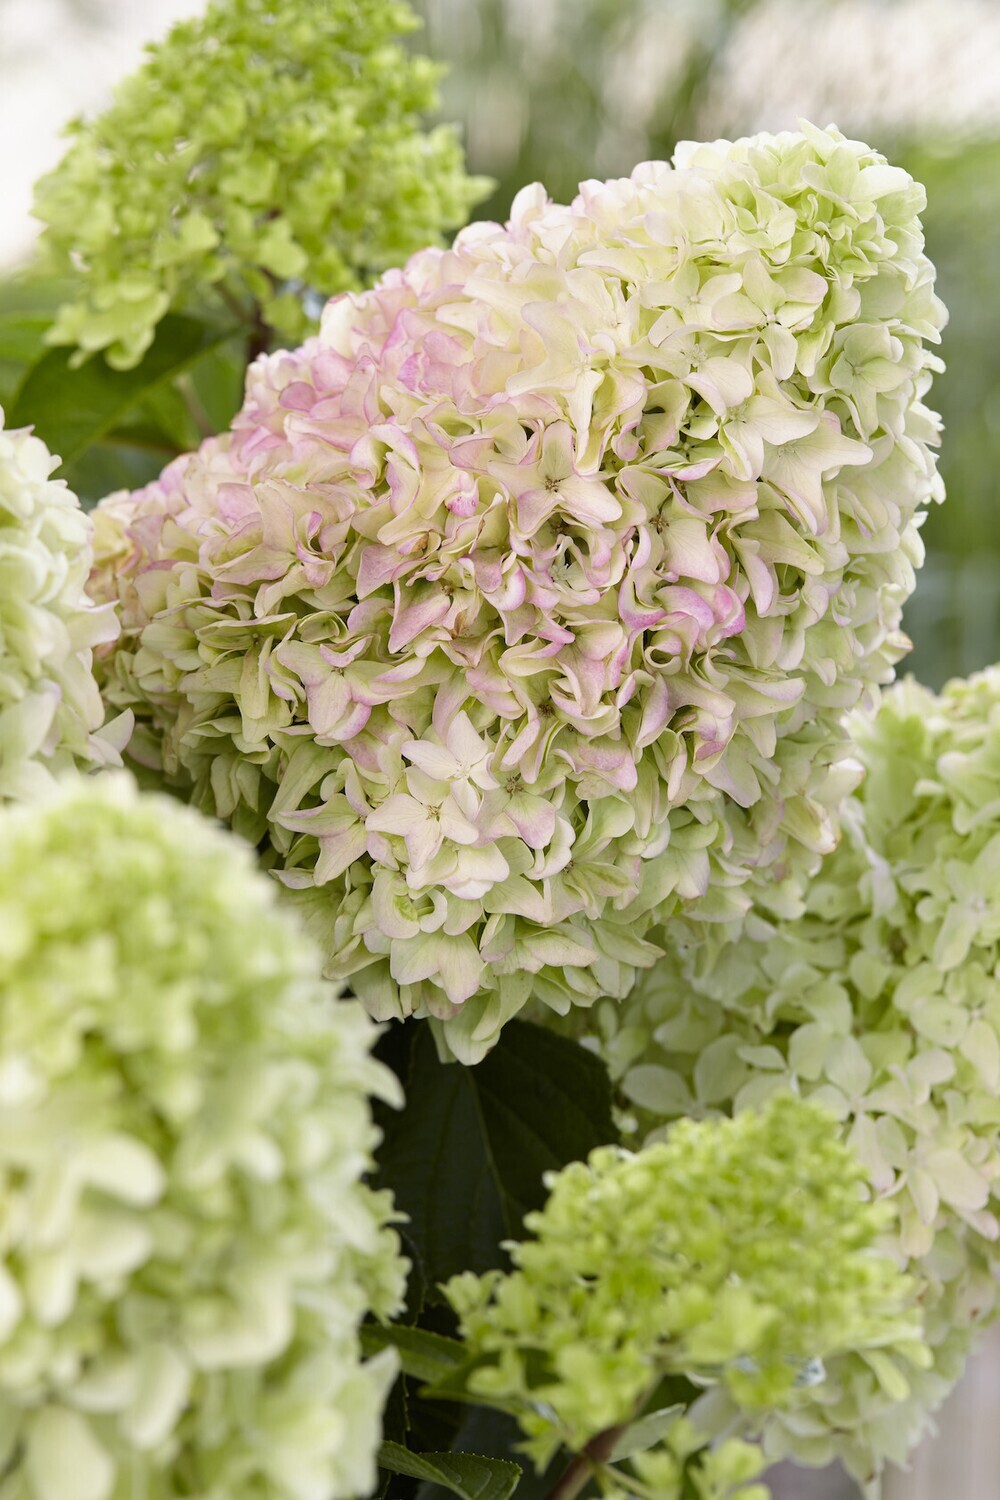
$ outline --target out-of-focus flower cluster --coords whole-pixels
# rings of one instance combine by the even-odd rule
[[[913,516],[939,493],[931,452],[936,421],[922,404],[942,317],[919,228],[922,189],[863,145],[808,128],[807,133],[682,148],[675,167],[646,163],[625,180],[585,183],[571,207],[550,204],[538,186],[518,195],[509,225],[474,224],[446,251],[425,251],[368,293],[331,302],[317,339],[255,364],[232,434],[177,462],[149,489],[104,504],[98,588],[121,601],[124,639],[107,664],[107,697],[144,719],[132,753],[251,837],[306,911],[336,977],[346,977],[374,1014],[439,1016],[455,1054],[475,1061],[531,993],[557,1010],[626,990],[658,950],[643,939],[651,925],[687,903],[714,920],[746,909],[748,877],[765,870],[776,901],[835,839],[831,814],[852,784],[843,718],[900,654],[899,616],[922,554]]]
[[[485,1361],[470,1377],[470,1387],[484,1397],[512,1404],[540,1468],[549,1461],[561,1441],[576,1453],[599,1434],[633,1423],[670,1375],[723,1386],[737,1406],[750,1414],[792,1403],[811,1382],[824,1379],[822,1361],[840,1349],[894,1349],[919,1363],[927,1359],[906,1278],[875,1246],[892,1213],[886,1206],[861,1199],[862,1167],[822,1110],[786,1095],[730,1120],[678,1122],[664,1138],[634,1154],[609,1146],[551,1176],[546,1206],[525,1220],[534,1239],[509,1246],[514,1271],[454,1277],[446,1289],[473,1357]]]
[[[6,430],[0,409],[0,801],[30,797],[50,784],[51,776],[75,764],[114,763],[131,729],[131,714],[103,730],[104,710],[92,669],[93,646],[113,640],[117,633],[113,603],[96,606],[85,592],[92,561],[90,522],[64,482],[49,479],[57,463],[40,439],[27,430]]]
[[[1000,1167],[1000,669],[993,670],[948,685],[939,699],[910,681],[888,692],[874,721],[855,724],[867,776],[845,819],[845,838],[808,889],[803,916],[783,923],[752,917],[742,937],[712,945],[675,943],[671,954],[641,979],[627,1004],[604,1002],[592,1015],[593,1030],[637,1115],[640,1139],[672,1117],[741,1109],[789,1087],[834,1111],[879,1195],[890,1196],[898,1211],[900,1253],[917,1278],[935,1365],[925,1373],[902,1372],[882,1355],[859,1354],[834,1363],[808,1410],[790,1418],[779,1443],[803,1459],[822,1463],[838,1452],[863,1476],[885,1458],[900,1462],[959,1373],[977,1327],[997,1306]]]
[[[268,325],[286,337],[300,338],[313,323],[300,293],[307,287],[326,295],[367,283],[380,271],[461,224],[489,184],[466,176],[459,143],[450,125],[422,132],[419,117],[436,109],[438,68],[396,41],[419,23],[404,0],[283,0],[279,11],[270,0],[215,0],[204,16],[181,23],[149,51],[149,61],[121,85],[110,108],[95,121],[72,125],[73,143],[63,161],[37,187],[34,213],[47,225],[40,244],[49,266],[80,279],[79,293],[61,309],[50,338],[86,352],[104,349],[111,364],[125,369],[138,362],[170,305],[203,304],[212,287],[231,301],[253,298]]]
[[[386,1199],[361,1184],[375,1138],[365,1092],[392,1097],[394,1080],[368,1055],[374,1029],[358,1005],[333,1002],[314,953],[288,914],[274,910],[274,890],[232,838],[169,799],[139,797],[127,778],[111,776],[74,784],[30,807],[0,813],[0,1467],[8,1500],[169,1500],[196,1494],[227,1500],[300,1500],[368,1494],[375,1481],[381,1410],[393,1360],[360,1363],[357,1327],[370,1308],[383,1315],[397,1309],[404,1273]]]

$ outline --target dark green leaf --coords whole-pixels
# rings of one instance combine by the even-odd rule
[[[401,1374],[394,1382],[382,1412],[382,1435],[385,1440],[395,1441],[405,1446],[408,1442],[410,1425],[407,1391],[407,1382]]]
[[[510,1230],[488,1152],[476,1086],[472,1082],[473,1070],[440,1063],[429,1026],[413,1027],[404,1109],[385,1124],[384,1140],[377,1154],[380,1185],[392,1187],[398,1208],[408,1216],[408,1238],[426,1282],[431,1286],[466,1268],[481,1270],[503,1263],[498,1245]]]
[[[242,404],[247,364],[246,338],[238,335],[234,340],[216,346],[192,366],[185,379],[190,385],[194,400],[201,409],[208,427],[215,433],[227,428]]]
[[[443,1486],[465,1500],[507,1500],[516,1487],[522,1471],[519,1466],[507,1460],[488,1458],[466,1453],[438,1453],[416,1454],[394,1442],[382,1442],[377,1459],[381,1467],[389,1471]]]
[[[421,1388],[419,1396],[436,1401],[446,1401],[472,1405],[489,1407],[513,1416],[518,1412],[517,1404],[494,1395],[484,1396],[470,1389],[470,1377],[480,1369],[494,1367],[496,1362],[492,1355],[484,1355],[466,1361]]]
[[[503,1198],[509,1234],[519,1235],[525,1213],[542,1206],[547,1196],[542,1174],[586,1157],[594,1147],[618,1140],[612,1112],[612,1090],[607,1071],[598,1058],[574,1042],[533,1024],[515,1021],[505,1026],[499,1044],[471,1074],[476,1084],[489,1151]]]
[[[402,1371],[426,1383],[433,1383],[444,1378],[466,1362],[465,1346],[460,1342],[419,1328],[396,1324],[383,1325],[375,1323],[366,1323],[360,1329],[362,1348],[366,1354],[373,1355],[390,1346],[398,1350]]]
[[[429,1027],[413,1025],[405,1069],[406,1107],[382,1120],[385,1138],[378,1154],[380,1183],[393,1189],[398,1207],[409,1216],[408,1238],[430,1287],[465,1269],[480,1272],[506,1263],[500,1241],[520,1234],[524,1214],[546,1200],[543,1173],[584,1157],[596,1146],[616,1139],[611,1110],[611,1087],[602,1063],[580,1046],[531,1023],[510,1022],[490,1055],[474,1069],[439,1061]],[[399,1034],[386,1040],[398,1052]]]
[[[476,1453],[486,1457],[506,1458],[516,1453],[524,1436],[517,1422],[508,1414],[481,1406],[462,1409],[460,1425],[450,1446],[459,1451]],[[567,1465],[569,1456],[562,1447],[554,1456],[548,1468],[540,1473],[527,1466],[517,1486],[517,1500],[543,1500],[550,1494]],[[443,1492],[435,1485],[424,1483],[417,1491],[416,1500],[444,1500]]]
[[[8,420],[11,426],[31,425],[67,466],[121,425],[159,389],[175,379],[209,351],[233,337],[233,328],[221,327],[173,313],[160,322],[155,342],[137,367],[128,371],[115,371],[99,355],[72,369],[68,350],[50,349],[27,373],[14,398]]]
[[[131,429],[127,432],[117,432],[89,447],[79,459],[61,468],[60,474],[87,509],[105,496],[122,489],[135,490],[151,482],[176,455],[176,450],[162,434],[152,429],[134,433]]]
[[[31,279],[22,276],[0,283],[0,404],[9,404],[26,372],[45,352],[44,338],[59,306],[67,294],[67,284],[59,280]]]

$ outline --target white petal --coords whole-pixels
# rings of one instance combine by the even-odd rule
[[[38,1414],[32,1425],[27,1447],[27,1469],[37,1500],[108,1500],[115,1483],[115,1467],[111,1458],[95,1438],[87,1421],[79,1414],[61,1407],[46,1407]]]

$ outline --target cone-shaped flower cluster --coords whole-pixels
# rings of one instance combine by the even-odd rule
[[[897,1347],[919,1363],[927,1358],[915,1309],[906,1310],[908,1283],[875,1244],[891,1215],[887,1205],[861,1201],[862,1168],[822,1110],[786,1095],[733,1120],[677,1123],[663,1140],[633,1154],[608,1146],[552,1176],[546,1207],[525,1219],[534,1239],[509,1246],[514,1271],[454,1277],[446,1289],[472,1354],[484,1362],[469,1378],[473,1390],[512,1405],[540,1467],[549,1461],[560,1441],[578,1453],[594,1436],[636,1420],[666,1376],[687,1376],[702,1384],[720,1383],[739,1408],[752,1412],[796,1402],[810,1382],[823,1379],[822,1361],[837,1350]]]
[[[360,1184],[375,1138],[365,1091],[391,1098],[394,1081],[368,1054],[374,1028],[357,1005],[338,1003],[317,976],[317,958],[244,849],[206,820],[166,799],[140,797],[125,777],[110,776],[70,785],[37,805],[0,812],[0,1472],[10,1500],[173,1500],[196,1495],[222,1500],[328,1500],[370,1493],[390,1360],[361,1365],[356,1328],[370,1308],[383,1315],[397,1308],[404,1271],[386,1200]]]
[[[879,1193],[892,1198],[898,1212],[900,1253],[918,1279],[935,1366],[915,1376],[886,1361],[859,1355],[835,1362],[808,1415],[788,1425],[781,1442],[801,1458],[822,1463],[838,1452],[862,1475],[884,1458],[901,1462],[934,1408],[958,1377],[976,1326],[996,1311],[1000,1273],[1000,981],[1000,670],[994,669],[933,694],[909,682],[887,693],[875,721],[855,724],[867,777],[845,820],[845,840],[812,883],[801,919],[775,923],[754,916],[741,939],[713,948],[679,946],[640,982],[626,1004],[607,1002],[593,1016],[604,1054],[637,1112],[641,1137],[672,1117],[743,1108],[789,1086],[834,1111]],[[909,1381],[910,1400],[898,1401]]]
[[[118,631],[112,603],[96,607],[85,591],[92,560],[90,523],[64,482],[49,479],[57,463],[40,439],[27,430],[6,430],[0,409],[0,800],[27,798],[51,783],[51,775],[75,764],[114,763],[131,727],[131,715],[100,733],[105,713],[92,670],[92,647],[113,640]]]
[[[113,104],[94,121],[72,124],[73,143],[61,164],[38,183],[34,212],[45,224],[42,253],[59,274],[79,278],[79,290],[61,309],[50,338],[88,352],[103,349],[117,368],[135,366],[170,306],[210,305],[254,299],[268,325],[288,337],[301,337],[313,323],[301,294],[304,286],[328,294],[365,284],[378,272],[462,223],[490,183],[465,176],[460,143],[448,124],[422,131],[421,115],[437,110],[438,67],[400,44],[399,36],[420,24],[405,0],[275,0],[214,0],[204,16],[179,23],[117,91]]]
[[[305,908],[336,977],[347,977],[375,1015],[436,1015],[460,1058],[478,1058],[531,993],[558,1010],[626,989],[657,951],[642,939],[653,922],[698,899],[712,917],[746,906],[743,884],[760,868],[779,884],[833,843],[830,814],[849,785],[843,716],[900,654],[899,615],[921,553],[913,516],[938,491],[930,449],[936,422],[921,403],[942,318],[919,228],[922,189],[863,145],[812,131],[681,150],[675,167],[647,163],[623,181],[585,183],[571,207],[548,204],[540,187],[519,194],[509,226],[472,225],[449,251],[425,251],[368,293],[331,302],[316,340],[255,365],[233,433],[172,466],[153,487],[104,507],[101,578],[122,605],[124,640],[108,666],[108,696],[146,720],[133,751],[254,840]]]

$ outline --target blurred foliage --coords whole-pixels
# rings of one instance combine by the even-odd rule
[[[927,187],[928,203],[924,218],[928,252],[938,269],[938,289],[951,315],[942,346],[948,370],[935,381],[932,403],[944,418],[942,469],[948,493],[947,503],[929,516],[924,534],[929,559],[905,618],[916,648],[911,667],[920,679],[935,687],[950,675],[963,675],[1000,659],[1000,529],[997,525],[996,475],[1000,472],[1000,290],[997,286],[995,252],[1000,233],[1000,141],[945,146],[900,148],[897,158]]]
[[[411,0],[426,22],[418,45],[449,68],[442,89],[444,118],[460,122],[474,169],[497,179],[496,193],[479,209],[479,216],[505,218],[514,194],[526,184],[541,180],[555,200],[567,201],[583,178],[627,175],[638,160],[669,155],[676,141],[689,135],[714,61],[753,0],[505,0]]]

